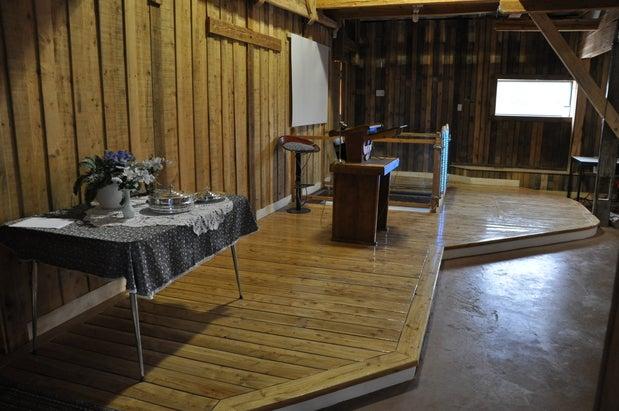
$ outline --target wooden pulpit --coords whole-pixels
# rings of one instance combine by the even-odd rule
[[[382,158],[380,159],[372,159],[357,163],[345,162],[336,162],[330,165],[330,170],[334,175],[334,196],[332,230],[332,240],[339,241],[375,245],[377,230],[386,230],[387,226],[388,203],[390,178],[391,172],[399,166],[399,158]]]

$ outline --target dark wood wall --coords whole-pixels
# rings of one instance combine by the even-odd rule
[[[0,2],[0,210],[0,224],[16,218],[76,204],[79,199],[70,191],[78,172],[78,159],[100,153],[104,150],[130,149],[141,160],[156,153],[172,161],[163,174],[163,182],[188,190],[212,189],[249,196],[254,209],[261,209],[290,194],[292,162],[276,143],[282,134],[325,134],[327,124],[290,129],[290,59],[288,33],[295,32],[330,46],[332,32],[319,24],[307,25],[304,18],[268,4],[258,5],[250,0],[13,0]],[[0,248],[0,348],[15,348],[26,341],[26,324],[30,319],[29,275],[26,264],[21,264]],[[39,307],[41,315],[99,287],[102,281],[77,273],[45,266],[41,268]],[[222,37],[206,35],[206,16],[279,38],[282,43],[281,53]],[[323,174],[322,155],[310,157],[304,175],[309,183],[320,181]],[[304,7],[304,0],[290,0]]]
[[[344,119],[351,123],[382,122],[389,126],[409,123],[411,131],[422,132],[437,131],[443,123],[449,123],[453,140],[450,149],[450,162],[454,164],[485,167],[489,170],[501,168],[518,168],[540,170],[566,170],[571,147],[572,119],[500,118],[494,116],[496,85],[497,77],[571,78],[540,33],[494,32],[492,17],[430,20],[387,22],[362,22],[357,25],[351,24],[344,30],[348,40],[344,60]],[[384,150],[401,156],[403,170],[427,171],[432,159],[427,148],[409,145],[388,147]],[[596,139],[594,135],[597,115],[589,109],[581,124],[585,130],[581,136],[583,152],[593,154]],[[578,33],[567,33],[566,38],[575,50],[580,39]],[[600,79],[604,65],[596,63],[591,68]],[[376,95],[376,90],[385,90],[384,97]],[[564,185],[562,181],[554,187],[559,189]]]

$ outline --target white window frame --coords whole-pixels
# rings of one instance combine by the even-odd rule
[[[566,119],[574,117],[576,102],[577,88],[577,84],[574,80],[562,78],[563,79],[533,78],[502,77],[496,79],[496,89],[494,113],[495,117],[504,117],[511,118],[509,117],[522,118],[545,118]],[[544,83],[548,82],[553,83],[568,83],[571,85],[570,106],[570,110],[568,115],[548,114],[542,114],[533,112],[529,113],[502,113],[497,111],[499,100],[498,89],[500,81],[511,82],[523,82],[532,83],[537,82]]]

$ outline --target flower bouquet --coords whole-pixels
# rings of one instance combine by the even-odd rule
[[[155,157],[139,162],[135,161],[135,157],[129,151],[106,151],[102,157],[98,156],[87,157],[80,162],[80,166],[85,169],[86,173],[79,176],[74,185],[74,193],[78,194],[81,188],[85,183],[85,200],[88,204],[96,198],[104,208],[117,208],[124,205],[128,201],[130,192],[138,190],[142,184],[147,189],[153,185],[159,173],[163,168],[166,162],[162,157]],[[103,199],[102,193],[109,194],[111,198]]]

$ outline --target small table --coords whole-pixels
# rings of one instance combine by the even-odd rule
[[[330,171],[334,173],[334,200],[333,209],[332,240],[337,241],[376,245],[376,230],[386,230],[387,226],[388,203],[390,176],[391,172],[399,166],[399,158],[380,158],[358,163],[336,162],[330,165]]]
[[[257,224],[247,199],[240,196],[226,196],[226,213],[219,210],[221,219],[216,228],[201,230],[199,234],[190,226],[171,220],[170,224],[135,227],[119,225],[96,227],[84,220],[84,216],[89,207],[79,206],[72,209],[48,213],[45,217],[71,218],[76,221],[65,227],[56,229],[11,227],[12,222],[0,226],[0,243],[10,249],[20,260],[32,262],[31,281],[32,303],[32,352],[36,354],[37,326],[37,270],[39,262],[59,267],[76,270],[107,278],[125,277],[130,295],[140,373],[144,378],[144,371],[137,297],[152,298],[158,292],[181,276],[225,249],[231,248],[239,295],[242,299],[235,243],[243,236],[257,231]],[[209,209],[204,208],[204,213],[210,213]]]
[[[576,197],[576,201],[580,201],[580,195],[582,179],[584,175],[584,167],[594,167],[598,165],[599,161],[599,157],[573,156],[571,156],[570,173],[568,177],[567,197],[571,199],[572,187],[572,177],[574,169],[576,164],[578,164],[577,193]],[[616,163],[619,167],[619,158]]]

